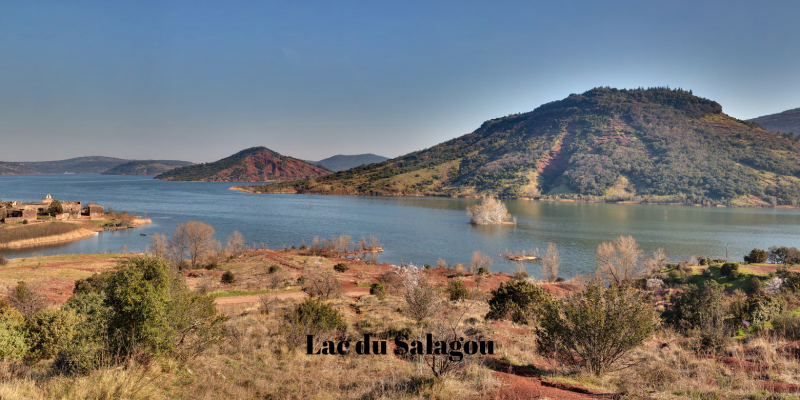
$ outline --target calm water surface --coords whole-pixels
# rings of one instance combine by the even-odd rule
[[[315,235],[326,238],[342,234],[358,238],[372,234],[382,240],[386,252],[381,254],[380,261],[396,264],[400,261],[434,265],[440,256],[450,263],[468,263],[472,252],[480,250],[495,257],[494,270],[513,271],[515,267],[501,260],[500,255],[506,248],[512,251],[544,249],[549,241],[557,243],[562,258],[561,275],[567,277],[592,271],[596,266],[594,256],[598,244],[624,234],[634,236],[647,253],[663,246],[670,260],[687,259],[693,255],[724,257],[728,245],[732,259],[740,260],[751,249],[779,245],[800,247],[800,211],[796,209],[745,209],[523,201],[505,201],[510,213],[518,218],[518,226],[471,226],[464,210],[478,200],[438,198],[293,195],[257,195],[228,190],[235,183],[171,182],[155,180],[150,176],[52,175],[0,176],[0,200],[40,201],[48,194],[61,200],[91,201],[118,211],[129,211],[140,215],[146,211],[154,224],[134,229],[104,232],[92,238],[61,245],[5,252],[7,257],[22,257],[37,254],[93,253],[120,250],[124,244],[129,251],[144,251],[150,239],[139,234],[170,233],[181,221],[198,220],[212,225],[222,243],[233,230],[239,230],[248,242],[273,248],[300,244],[303,238],[308,244]],[[528,271],[536,274],[537,264],[528,264]]]

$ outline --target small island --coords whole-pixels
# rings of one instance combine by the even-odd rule
[[[470,219],[470,223],[477,225],[494,225],[501,224],[516,225],[516,217],[511,222],[511,216],[507,211],[507,209],[504,204],[495,198],[490,196],[485,196],[480,205],[474,205],[467,208],[467,214]]]

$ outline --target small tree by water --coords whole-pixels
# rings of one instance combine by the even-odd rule
[[[480,205],[474,205],[467,208],[467,214],[469,217],[472,224],[484,225],[495,224],[501,224],[509,220],[511,217],[503,203],[496,199],[490,196],[488,197],[484,197]]]

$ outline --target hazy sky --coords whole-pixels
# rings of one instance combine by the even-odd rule
[[[123,158],[179,159],[197,162],[215,161],[248,147],[261,145],[300,159],[320,159],[336,154],[374,153],[392,157],[428,147],[477,129],[484,120],[519,112],[599,86],[624,88],[659,86],[681,87],[722,104],[724,113],[744,119],[800,107],[800,1],[486,1],[322,1],[94,1],[10,1],[0,1],[0,161],[42,161],[98,154]]]

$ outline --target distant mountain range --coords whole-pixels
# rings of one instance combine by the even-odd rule
[[[307,161],[310,163],[323,166],[333,171],[342,171],[363,165],[382,162],[387,160],[389,158],[369,153],[368,154],[350,155],[337,155],[318,161]]]
[[[112,173],[115,168],[127,163],[161,164],[168,168],[180,165],[187,165],[191,162],[171,160],[131,160],[99,156],[90,156],[88,157],[79,157],[65,160],[38,162],[0,162],[0,175],[37,174],[62,174],[66,173],[126,175],[131,174],[145,174],[136,172],[147,172],[147,169],[124,168]]]
[[[792,132],[800,136],[800,108],[789,110],[780,113],[763,116],[749,120],[747,121],[757,123],[762,127],[773,132],[788,133]]]
[[[284,156],[265,147],[253,147],[239,152],[231,156],[215,162],[198,164],[176,168],[158,175],[155,179],[179,181],[246,182],[283,181],[323,176],[332,173],[328,169],[292,157]]]
[[[192,165],[193,163],[185,161],[171,160],[136,160],[116,166],[102,173],[105,175],[157,175],[173,169],[177,167]]]
[[[306,193],[384,195],[475,196],[492,195],[509,198],[563,198],[581,200],[605,199],[647,202],[670,202],[741,205],[789,204],[800,201],[800,142],[768,131],[755,124],[725,115],[717,102],[695,96],[691,91],[665,88],[633,89],[596,88],[581,94],[573,94],[563,100],[547,103],[530,112],[510,115],[486,121],[474,132],[423,150],[375,164],[366,165],[311,180],[306,179],[268,185],[242,186],[243,190],[264,193]]]

